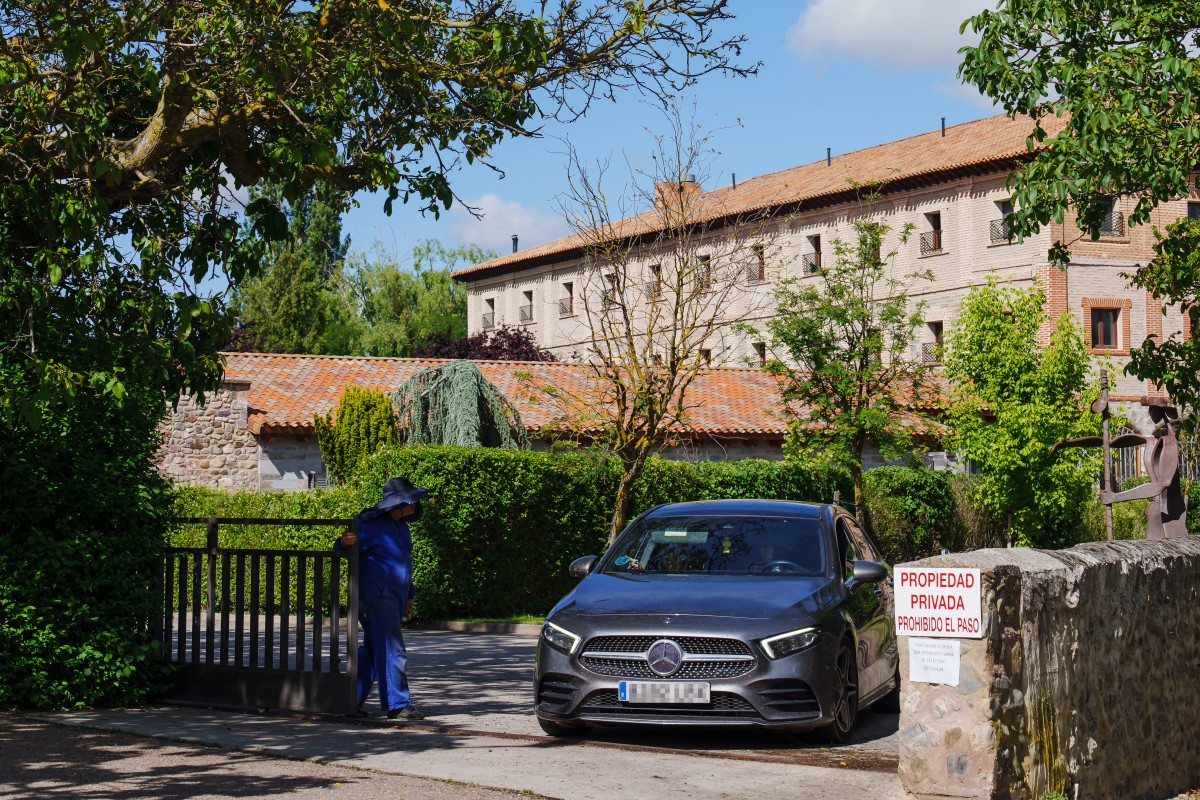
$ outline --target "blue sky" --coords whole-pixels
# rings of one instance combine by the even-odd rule
[[[730,8],[737,18],[730,27],[747,35],[746,61],[763,61],[759,76],[743,80],[710,75],[681,100],[706,129],[719,129],[711,144],[718,153],[706,186],[725,185],[733,173],[741,180],[824,158],[827,146],[838,154],[938,128],[943,115],[948,126],[997,113],[974,89],[961,86],[955,78],[960,22],[988,5],[984,0],[731,0]],[[662,132],[663,112],[631,92],[612,102],[597,102],[585,118],[568,125],[548,124],[541,138],[508,141],[494,151],[492,162],[504,175],[477,164],[455,172],[450,181],[459,196],[485,213],[479,222],[459,208],[443,213],[439,220],[398,204],[390,218],[382,212],[382,197],[364,194],[343,222],[355,250],[368,250],[377,243],[404,262],[416,240],[435,237],[451,244],[473,242],[505,253],[511,249],[510,236],[517,233],[522,249],[569,233],[558,206],[566,187],[565,138],[587,162],[610,158],[615,172],[648,159],[652,131]]]

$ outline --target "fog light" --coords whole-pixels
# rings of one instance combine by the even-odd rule
[[[785,633],[762,640],[760,644],[767,656],[772,659],[782,658],[802,650],[812,645],[819,638],[821,631],[817,628],[806,628]]]
[[[567,654],[573,654],[581,642],[581,637],[561,627],[547,621],[543,624],[542,637],[551,647]]]

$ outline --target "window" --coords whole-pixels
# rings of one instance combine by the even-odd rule
[[[920,235],[920,256],[926,256],[943,252],[941,217],[940,212],[931,212],[924,215],[929,229]]]
[[[1119,348],[1118,339],[1118,324],[1120,320],[1120,309],[1114,308],[1092,308],[1091,313],[1091,345],[1093,349],[1115,350]]]
[[[654,365],[661,368],[664,364],[664,358],[663,354],[659,352],[652,353],[652,360]]]
[[[1200,220],[1200,202],[1187,202],[1187,218],[1190,220]]]
[[[921,344],[921,361],[926,364],[936,364],[940,363],[941,350],[943,343],[943,336],[944,326],[942,321],[929,321],[927,325],[932,341]]]
[[[803,271],[807,274],[815,273],[820,269],[821,263],[821,235],[809,235],[807,239],[811,252],[807,253],[802,256],[802,263]]]
[[[766,354],[765,343],[761,342],[754,342],[752,345],[753,350],[760,366],[766,365]]]
[[[751,247],[752,253],[752,259],[748,267],[748,280],[753,283],[758,282],[764,282],[766,279],[766,270],[765,247],[762,245],[755,245]]]
[[[573,301],[574,297],[573,286],[573,282],[565,282],[562,284],[564,296],[560,299],[559,306],[560,318],[570,317],[574,315]]]
[[[522,300],[522,305],[518,308],[519,316],[519,323],[524,324],[533,323],[533,290],[523,291]]]
[[[1123,215],[1120,212],[1119,206],[1117,198],[1113,198],[1108,201],[1108,207],[1104,217],[1101,222],[1098,231],[1100,236],[1104,236],[1119,237],[1124,235],[1125,231]]]
[[[614,305],[618,302],[619,282],[618,275],[615,273],[609,273],[604,276],[604,288],[603,305],[606,307]]]
[[[662,269],[661,264],[652,264],[648,270],[648,293],[650,297],[661,297],[662,291]]]
[[[700,255],[697,260],[696,277],[696,282],[698,290],[707,292],[712,290],[712,277],[711,256],[707,255]]]
[[[1013,206],[1011,200],[1003,200],[996,203],[999,218],[990,221],[990,242],[993,244],[1004,244],[1009,242],[1011,228],[1006,218],[1013,213]]]
[[[482,316],[482,329],[489,330],[495,327],[495,298],[489,298],[484,300],[484,310]]]
[[[701,349],[699,352],[699,361],[702,366],[711,366],[712,358],[712,353],[711,349]]]

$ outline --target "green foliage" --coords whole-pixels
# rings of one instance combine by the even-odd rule
[[[999,287],[993,279],[986,286],[972,290],[962,304],[958,323],[945,352],[945,370],[952,387],[948,419],[953,432],[950,445],[982,470],[982,478],[975,486],[974,499],[992,514],[1010,518],[1017,545],[1047,547],[1065,547],[1084,537],[1079,525],[1080,512],[1092,494],[1094,479],[1101,465],[1096,449],[1068,449],[1052,455],[1049,449],[1056,441],[1099,433],[1099,418],[1088,409],[1097,392],[1089,383],[1090,358],[1081,333],[1067,312],[1057,319],[1047,347],[1042,348],[1037,341],[1038,330],[1047,319],[1041,289],[1023,290]]]
[[[158,442],[153,422],[162,412],[161,397],[130,395],[121,407],[108,398],[84,394],[68,407],[42,407],[36,426],[11,413],[0,413],[0,508],[4,509],[0,530],[0,653],[0,707],[68,708],[139,703],[157,688],[156,647],[149,632],[162,604],[154,583],[161,571],[163,536],[172,501],[167,485],[150,464]]]
[[[611,514],[611,503],[621,475],[619,461],[592,453],[565,453],[443,446],[439,447],[389,447],[378,453],[342,488],[301,493],[231,492],[194,488],[178,490],[176,512],[181,516],[269,516],[348,517],[377,501],[385,479],[401,474],[430,491],[423,519],[413,526],[417,615],[424,619],[543,614],[574,584],[566,568],[575,557],[604,550]],[[725,497],[774,497],[828,502],[834,489],[848,489],[845,473],[826,467],[812,469],[778,462],[673,462],[651,457],[635,488],[635,514],[657,503]],[[308,528],[231,528],[225,546],[324,548],[332,546],[330,529]],[[202,526],[185,526],[176,531],[174,543],[193,545],[203,539]]]
[[[361,314],[365,331],[362,341],[362,353],[374,356],[409,357],[432,337],[453,341],[467,336],[467,295],[465,285],[450,277],[454,270],[494,258],[497,253],[474,245],[448,246],[436,240],[426,239],[413,246],[411,267],[405,268],[380,251],[370,260],[362,259],[356,265],[349,279],[350,291]]]
[[[784,450],[789,457],[818,463],[832,461],[850,469],[855,481],[855,503],[863,503],[862,464],[864,450],[873,445],[887,458],[905,455],[912,448],[914,428],[920,424],[928,366],[909,357],[908,350],[922,321],[922,305],[908,306],[912,281],[931,279],[927,272],[894,278],[886,265],[896,253],[882,253],[882,245],[891,228],[866,216],[851,221],[855,239],[833,241],[834,259],[819,269],[816,279],[786,279],[775,292],[778,313],[767,323],[771,358],[765,369],[781,378],[785,397],[798,411]],[[912,226],[899,230],[899,242],[905,242]]]
[[[411,444],[451,444],[455,445],[529,449],[531,445],[519,412],[495,386],[485,379],[475,364],[464,359],[417,371],[390,396],[398,412],[402,441]]]
[[[336,409],[336,415],[314,416],[314,426],[323,459],[332,477],[339,482],[346,480],[365,458],[382,447],[397,442],[396,420],[390,399],[382,392],[362,387],[348,386],[345,390]]]
[[[1077,229],[1094,239],[1114,197],[1136,197],[1129,225],[1146,224],[1157,204],[1188,197],[1200,157],[1200,107],[1193,100],[1200,92],[1200,59],[1195,46],[1195,32],[1200,26],[1200,7],[1190,0],[1116,4],[1105,0],[1002,0],[995,10],[985,10],[964,24],[979,35],[979,45],[964,48],[960,76],[1012,113],[1031,116],[1039,122],[1029,141],[1042,149],[1012,177],[1015,212],[1008,220],[1017,237],[1029,236],[1050,223],[1062,223],[1077,213]],[[1133,281],[1169,303],[1195,304],[1200,288],[1195,262],[1198,232],[1195,224],[1170,225],[1154,262],[1137,270]],[[1134,375],[1164,384],[1175,400],[1195,411],[1200,400],[1200,349],[1173,336],[1167,343],[1150,339],[1131,354]],[[1064,129],[1051,137],[1040,124],[1045,117],[1063,117]],[[1056,242],[1050,257],[1063,265],[1069,260],[1069,246]]]
[[[885,466],[866,471],[866,499],[875,539],[890,563],[902,563],[937,554],[944,548],[953,551],[961,551],[965,537],[952,485],[952,474],[921,467]]]

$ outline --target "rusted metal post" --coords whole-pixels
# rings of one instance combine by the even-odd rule
[[[1112,492],[1111,448],[1109,394],[1108,373],[1106,369],[1100,369],[1100,401],[1102,405],[1103,474],[1104,491]],[[1114,537],[1113,524],[1113,509],[1111,503],[1104,503],[1107,541],[1113,541]]]

